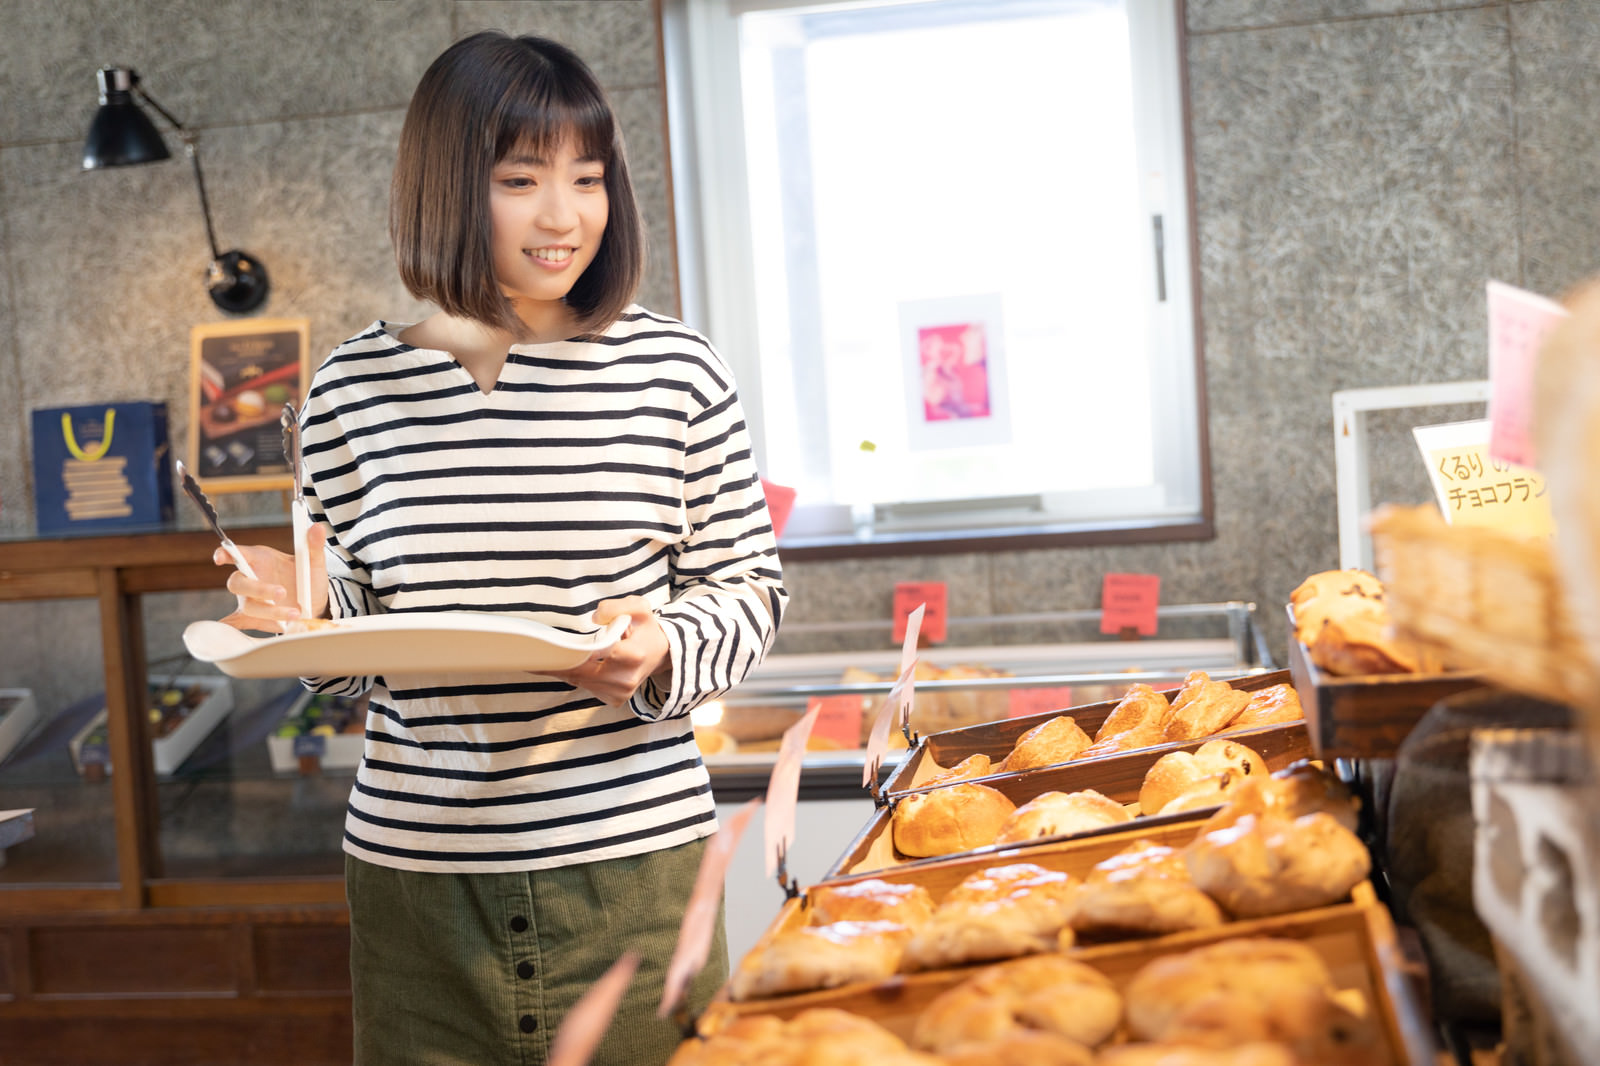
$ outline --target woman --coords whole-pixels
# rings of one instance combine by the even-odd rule
[[[345,837],[358,1063],[540,1062],[565,1010],[629,946],[645,958],[596,1062],[663,1062],[680,1035],[653,1014],[682,913],[715,817],[708,777],[694,744],[688,711],[739,682],[769,648],[786,601],[770,524],[729,370],[704,339],[677,322],[631,304],[642,268],[642,234],[615,117],[593,75],[571,51],[549,40],[482,32],[450,46],[423,75],[406,115],[393,182],[390,227],[403,283],[440,311],[410,326],[380,320],[337,348],[316,374],[300,418],[307,500],[313,515],[314,613],[335,618],[389,611],[511,612],[579,632],[628,615],[631,627],[608,654],[561,675],[501,674],[306,679],[314,690],[351,695],[371,689],[364,755],[349,805]],[[255,545],[244,550],[260,580],[234,572],[226,583],[241,601],[229,624],[274,633],[295,619],[292,557]],[[727,973],[721,942],[690,996],[698,1009]]]

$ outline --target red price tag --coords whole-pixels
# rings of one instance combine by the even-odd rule
[[[781,536],[791,513],[797,493],[796,489],[774,483],[762,477],[761,482],[770,516],[775,538]]]
[[[1153,636],[1157,631],[1157,613],[1160,579],[1158,575],[1144,574],[1108,573],[1103,578],[1101,633],[1118,634],[1129,628],[1136,629],[1140,635]]]
[[[1013,718],[1055,712],[1072,706],[1072,688],[1064,686],[1056,687],[1015,689],[1008,690],[1008,717]]]
[[[947,608],[948,590],[945,582],[902,582],[896,584],[894,595],[894,623],[893,640],[901,641],[905,639],[908,618],[919,604],[924,606],[920,635],[929,643],[941,643],[947,638]]]
[[[861,729],[869,699],[860,695],[841,695],[826,697],[815,697],[808,700],[807,711],[817,711],[816,721],[812,731],[814,735],[832,740],[844,749],[855,749],[861,746]]]

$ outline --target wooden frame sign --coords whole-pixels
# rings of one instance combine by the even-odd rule
[[[292,488],[292,472],[283,448],[280,416],[286,402],[300,408],[310,381],[309,352],[309,319],[266,319],[206,323],[192,327],[189,385],[189,424],[186,465],[208,492],[264,491]]]

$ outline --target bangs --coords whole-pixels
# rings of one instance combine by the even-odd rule
[[[492,121],[494,136],[494,160],[497,164],[516,153],[526,153],[538,158],[552,159],[557,150],[570,138],[578,157],[597,160],[609,167],[614,161],[615,128],[613,116],[605,101],[582,91],[582,87],[569,82],[564,85],[555,78],[540,77],[554,72],[541,70],[532,72],[526,83],[509,87],[500,100]]]

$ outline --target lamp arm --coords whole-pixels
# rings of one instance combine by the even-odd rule
[[[213,261],[219,260],[221,256],[215,236],[197,145],[198,134],[187,128],[143,89],[136,73],[129,71],[133,90],[177,130],[185,145],[185,151],[193,167]]]

